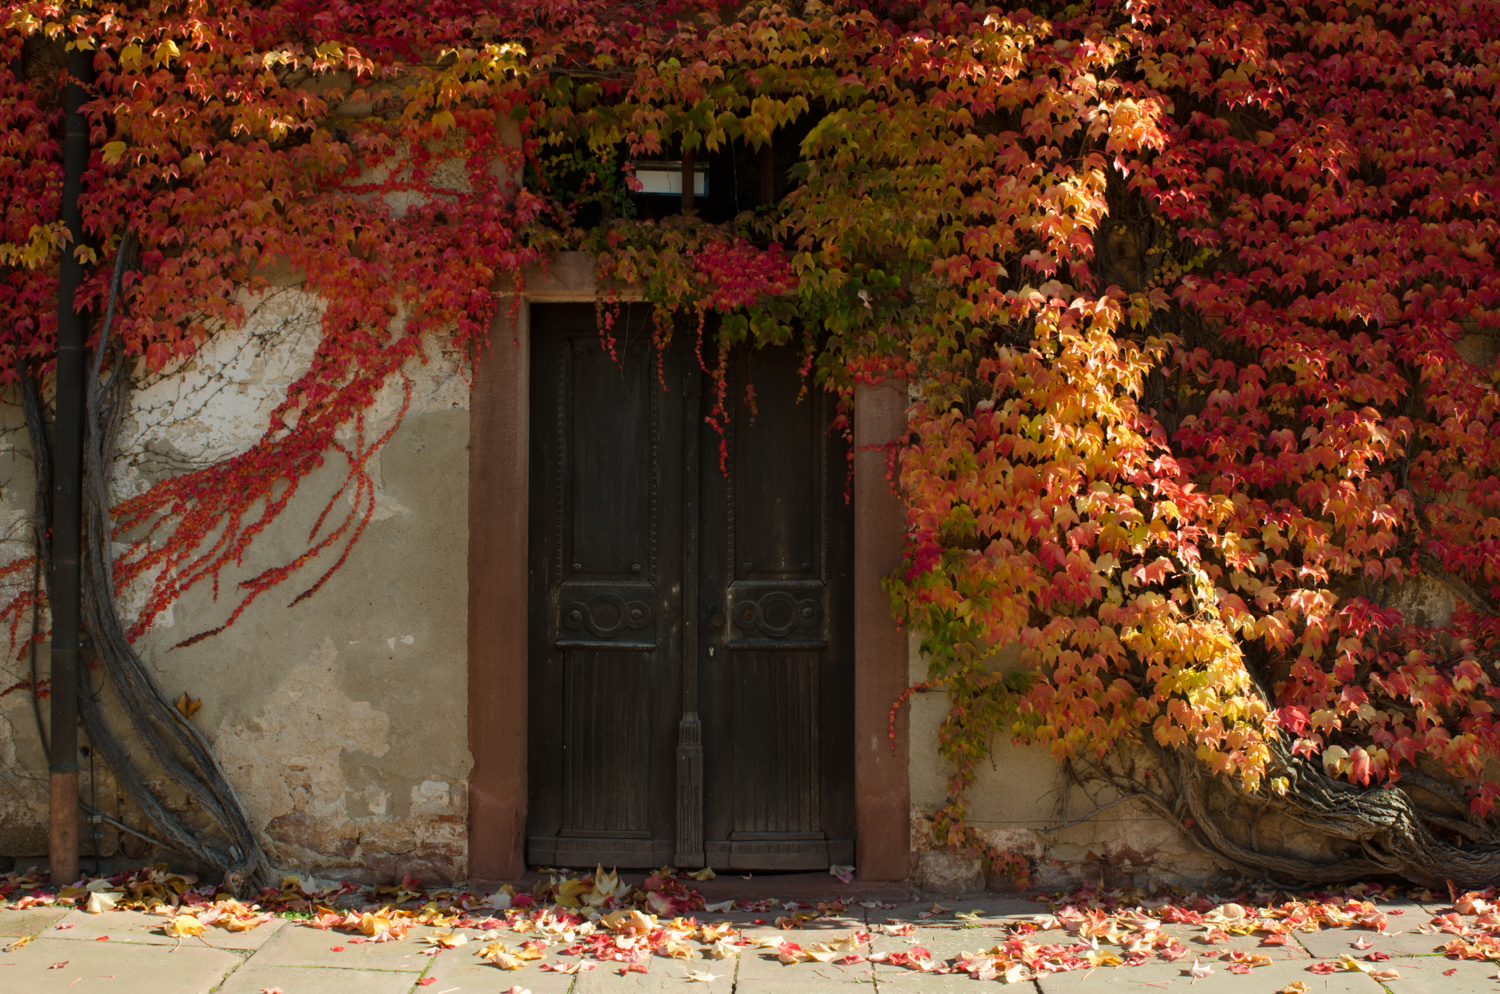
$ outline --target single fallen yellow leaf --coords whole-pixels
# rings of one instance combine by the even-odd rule
[[[1309,988],[1306,983],[1299,981],[1294,981],[1279,990],[1275,994],[1307,994]]]
[[[205,927],[195,916],[183,914],[170,919],[163,927],[164,934],[177,938],[196,937],[201,937]]]
[[[724,959],[738,954],[738,948],[726,938],[720,938],[710,944],[706,951],[706,955],[713,959]]]
[[[192,699],[185,691],[178,700],[174,702],[175,709],[186,719],[192,719],[201,708],[201,700]]]
[[[99,914],[115,908],[117,903],[124,895],[119,892],[110,892],[101,891],[90,893],[84,909],[89,914]]]
[[[715,879],[716,874],[710,867],[706,867],[688,874],[691,878],[700,882]]]
[[[467,943],[469,938],[461,933],[448,932],[444,933],[437,933],[425,937],[424,941],[432,945],[445,949],[452,949]]]
[[[700,939],[705,943],[710,943],[718,941],[732,934],[735,928],[732,922],[722,922],[703,926],[700,932]]]
[[[616,932],[633,931],[640,934],[648,933],[659,926],[655,916],[647,915],[635,909],[622,909],[605,916],[602,920],[604,926]]]
[[[35,935],[29,935],[20,938],[5,947],[4,952],[8,953],[19,949],[34,941]]]
[[[626,889],[619,879],[617,869],[607,873],[602,869],[602,865],[597,865],[592,890],[585,898],[585,903],[592,907],[601,907],[611,899],[623,896]]]
[[[592,890],[592,886],[580,879],[564,880],[553,888],[553,895],[555,903],[564,908],[578,908],[582,902],[583,897]]]
[[[476,954],[504,970],[519,970],[523,965],[522,961],[514,955],[504,943],[496,941],[481,948]]]
[[[843,953],[853,953],[859,951],[860,945],[854,933],[852,933],[847,936],[830,944],[830,948]]]

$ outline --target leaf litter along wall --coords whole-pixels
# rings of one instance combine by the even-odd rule
[[[150,585],[147,620],[232,565],[292,491],[436,329],[452,328],[461,351],[484,334],[505,277],[559,248],[595,250],[602,279],[638,283],[663,312],[726,312],[724,341],[805,339],[814,376],[833,390],[895,370],[923,385],[910,436],[893,455],[910,520],[908,569],[891,583],[898,616],[925,637],[933,681],[953,702],[938,743],[955,772],[933,825],[938,846],[970,848],[964,798],[998,731],[1043,742],[1074,768],[1150,805],[1219,858],[1255,871],[1328,879],[1388,871],[1419,880],[1491,875],[1494,568],[1493,384],[1497,7],[1486,2],[1423,5],[1140,3],[981,9],[960,4],[524,5],[472,2],[437,7],[264,4],[224,14],[199,3],[101,9],[67,24],[50,4],[14,4],[7,41],[24,71],[6,78],[21,154],[10,162],[8,354],[31,363],[47,357],[54,112],[41,39],[89,34],[101,75],[89,218],[102,263],[89,292],[102,300],[109,257],[127,225],[144,240],[119,347],[159,371],[242,317],[227,288],[287,262],[325,302],[314,361],[243,456],[163,481],[120,509],[127,529],[161,515],[162,529],[120,567]],[[724,225],[623,217],[619,191],[561,182],[554,149],[613,164],[795,135],[801,160],[782,202]],[[293,577],[306,590],[364,529],[354,515],[316,558],[293,555],[247,588],[257,598]],[[1443,631],[1400,609],[1415,577],[1442,587],[1457,605]],[[1291,809],[1332,847],[1268,846],[1254,827]],[[527,191],[506,190],[491,171],[496,158],[531,169]],[[1021,672],[998,675],[990,655],[1019,644]],[[443,177],[460,135],[468,187]],[[1114,764],[1125,745],[1152,756],[1138,772]],[[422,202],[399,214],[383,198],[415,191]],[[515,123],[519,149],[502,140],[500,120]],[[404,155],[413,170],[371,171]]]

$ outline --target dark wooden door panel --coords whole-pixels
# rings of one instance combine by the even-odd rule
[[[530,801],[527,859],[536,864],[606,863],[623,866],[657,866],[671,859],[675,816],[668,798],[677,711],[671,697],[680,681],[677,604],[681,583],[680,529],[663,525],[681,515],[674,455],[680,446],[681,426],[662,417],[665,400],[646,326],[627,324],[614,357],[603,349],[591,305],[534,308],[532,399],[532,621]]]
[[[652,352],[645,342],[628,343],[617,357],[610,356],[593,336],[574,336],[561,360],[559,393],[567,399],[566,407],[557,414],[569,424],[566,457],[554,470],[565,474],[559,484],[568,508],[564,534],[566,570],[575,576],[639,577],[646,571],[658,525],[655,519],[656,475],[652,449],[659,445],[659,399],[652,377]]]
[[[834,412],[828,395],[805,386],[791,349],[737,353],[728,372],[734,407],[724,440],[729,454],[721,470],[718,435],[706,424],[696,356],[689,347],[658,353],[650,344],[649,311],[629,308],[615,326],[615,355],[602,349],[592,305],[533,307],[531,803],[527,859],[534,864],[638,867],[710,865],[727,869],[808,869],[852,861],[852,690],[850,649],[850,510],[843,501],[848,450],[827,430]]]
[[[649,837],[651,821],[646,791],[627,789],[651,765],[650,731],[640,719],[651,707],[651,662],[649,652],[568,651],[564,653],[564,698],[569,704],[561,717],[565,727],[562,786],[565,793],[563,818],[564,832],[584,835],[628,833]]]
[[[729,472],[705,477],[705,503],[723,510],[704,520],[703,582],[725,623],[713,629],[715,661],[705,682],[705,745],[710,779],[705,798],[706,854],[711,865],[732,869],[816,869],[853,859],[851,592],[852,520],[844,498],[848,448],[829,428],[835,413],[833,399],[821,390],[808,389],[792,348],[737,353],[731,365],[729,390],[736,403],[726,431]]]
[[[778,833],[806,834],[822,832],[820,805],[821,786],[818,765],[820,720],[818,658],[817,652],[738,651],[725,654],[725,664],[733,672],[734,709],[731,717],[736,788],[732,835]]]

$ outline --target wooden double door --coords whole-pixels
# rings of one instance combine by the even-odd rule
[[[629,307],[614,323],[614,355],[603,346],[593,305],[537,305],[532,308],[529,783],[527,859],[531,865],[763,869],[816,869],[853,862],[852,517],[846,493],[848,447],[830,427],[835,405],[823,390],[805,387],[792,349],[745,350],[731,355],[726,389],[730,414],[722,435],[705,422],[714,389],[685,333],[661,355],[652,347],[649,311]]]

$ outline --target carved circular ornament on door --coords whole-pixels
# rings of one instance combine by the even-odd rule
[[[573,630],[587,629],[595,638],[606,639],[613,638],[626,630],[639,630],[644,628],[652,621],[652,608],[647,602],[639,600],[627,600],[619,595],[612,593],[599,593],[585,601],[572,601],[564,606],[562,614],[564,627]]]
[[[743,630],[755,630],[765,637],[785,638],[798,628],[815,628],[821,623],[823,614],[820,602],[813,599],[799,599],[785,591],[772,591],[755,600],[741,600],[734,607],[734,618],[736,625]]]

